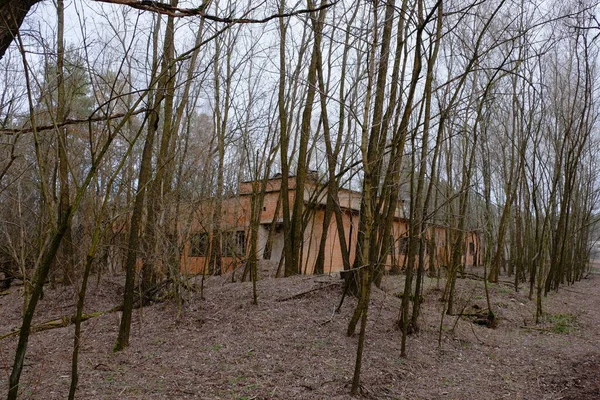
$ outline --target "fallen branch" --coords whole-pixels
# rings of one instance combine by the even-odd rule
[[[483,281],[484,279],[483,277],[477,274],[465,272],[461,274],[461,278],[466,278]],[[490,282],[493,283],[504,284],[509,286],[514,287],[514,282],[508,281],[503,281],[499,280],[498,282]]]
[[[76,318],[75,314],[70,316],[63,316],[59,318],[47,321],[37,325],[31,326],[31,333],[41,332],[52,329],[66,327],[70,325],[75,323]],[[109,313],[121,310],[123,306],[116,306],[106,311],[102,311],[94,313],[86,314],[82,315],[81,321],[83,321]],[[1,336],[0,335],[0,340],[19,335],[21,329],[15,329],[10,332]]]
[[[339,286],[340,284],[339,282],[335,282],[327,285],[316,288],[303,292],[284,298],[277,300],[278,302],[282,302],[297,299],[302,297],[308,294],[333,286]]]
[[[594,296],[598,294],[594,293],[586,293],[570,289],[563,287],[562,287],[558,290],[563,290],[569,292],[583,295],[588,296]]]
[[[328,320],[325,321],[320,323],[320,326],[322,326],[328,323],[332,322],[332,321],[334,317],[336,312],[336,307],[335,309],[334,307],[333,312],[331,316]]]
[[[478,317],[487,316],[487,308],[485,308],[478,312],[470,313],[464,313],[453,314],[453,316],[464,317]]]
[[[525,329],[539,331],[543,332],[552,333],[552,331],[546,328],[535,327],[531,326],[520,326],[521,329]]]
[[[134,299],[134,310],[153,302],[159,302],[164,300],[164,298],[158,296],[165,287],[172,283],[172,279],[167,279],[158,283],[146,291],[142,297],[138,296]],[[68,315],[56,318],[31,327],[31,333],[41,332],[47,330],[65,327],[75,323],[76,319],[76,315]],[[82,322],[92,318],[104,315],[104,314],[122,311],[123,307],[122,305],[117,305],[108,310],[87,314],[83,314],[81,320]],[[15,328],[10,332],[0,336],[0,340],[19,335],[21,329]],[[9,294],[4,292],[3,291],[0,295]],[[193,289],[185,287],[189,290]]]

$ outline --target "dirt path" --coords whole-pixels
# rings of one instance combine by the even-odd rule
[[[195,293],[188,294],[181,310],[172,302],[154,305],[136,313],[131,347],[120,353],[111,353],[118,327],[119,314],[107,314],[84,323],[79,399],[349,399],[349,385],[352,375],[357,338],[344,336],[355,303],[353,299],[346,301],[339,315],[333,312],[340,298],[341,287],[335,278],[302,276],[287,279],[265,279],[259,282],[259,306],[251,305],[251,285],[247,283],[229,283],[226,278],[208,278],[204,301]],[[600,399],[600,276],[593,275],[581,282],[551,294],[544,301],[547,316],[542,324],[534,325],[535,304],[522,292],[516,293],[507,284],[491,285],[494,310],[499,318],[498,328],[490,329],[476,325],[466,318],[445,317],[438,346],[442,305],[436,280],[425,281],[425,299],[419,333],[409,337],[407,358],[400,358],[400,333],[393,327],[398,315],[402,277],[385,277],[384,290],[374,289],[368,329],[362,379],[364,396],[377,399]],[[21,387],[21,398],[42,399],[64,399],[68,390],[73,327],[66,327],[32,335]],[[42,321],[70,313],[75,305],[73,291],[47,290],[36,320]],[[107,309],[120,301],[122,286],[117,278],[91,290],[86,312]],[[457,306],[467,312],[486,307],[482,281],[459,280]],[[21,301],[17,290],[0,298],[1,335],[19,324]],[[0,340],[0,397],[5,393],[17,339]],[[325,288],[285,301],[281,300],[318,287]]]

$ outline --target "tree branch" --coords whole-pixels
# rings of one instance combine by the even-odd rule
[[[201,6],[197,8],[180,8],[171,6],[167,4],[151,0],[93,0],[99,2],[124,5],[144,11],[148,11],[179,18],[184,17],[198,16],[203,19],[223,23],[240,23],[251,24],[264,23],[277,18],[288,17],[316,12],[335,5],[340,0],[335,0],[331,3],[327,3],[315,8],[301,9],[284,13],[273,14],[259,19],[228,17],[222,17],[205,13],[205,7]]]
[[[86,123],[106,121],[110,121],[110,120],[124,117],[128,117],[149,111],[147,109],[143,108],[135,111],[131,113],[123,113],[106,116],[91,117],[83,119],[67,119],[63,122],[50,125],[36,126],[34,130],[38,131],[50,130],[60,128],[65,126]],[[30,133],[34,131],[33,127],[28,127],[26,128],[0,129],[0,134],[9,135],[14,135],[24,133]]]

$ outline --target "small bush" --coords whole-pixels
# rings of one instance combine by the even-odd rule
[[[552,323],[553,327],[551,328],[552,332],[559,334],[568,334],[576,328],[576,316],[572,314],[556,314],[554,315],[550,315],[547,317],[548,321]]]

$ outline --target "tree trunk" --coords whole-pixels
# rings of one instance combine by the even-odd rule
[[[2,59],[6,51],[18,33],[20,27],[26,15],[34,5],[42,0],[2,0],[0,3],[0,27],[0,59]]]
[[[57,0],[57,92],[56,124],[63,124],[67,118],[67,112],[65,88],[64,61],[65,54],[64,35],[64,0]],[[65,127],[61,128],[57,128],[57,140],[59,171],[59,181],[60,185],[59,196],[59,214],[70,208],[69,171],[69,162],[66,148],[68,141],[68,128]],[[71,226],[68,226],[61,244],[58,264],[59,264],[62,270],[62,283],[65,285],[72,284],[74,279],[73,275],[75,262],[74,257]]]
[[[173,113],[173,99],[175,88],[175,65],[173,65],[174,51],[174,16],[168,16],[167,24],[163,46],[163,52],[160,76],[154,107],[154,113],[160,114],[161,104],[164,99],[164,106],[162,115],[163,126],[156,166],[155,178],[151,180],[148,190],[149,194],[147,208],[147,218],[144,236],[144,244],[145,250],[141,270],[141,292],[145,292],[156,285],[157,281],[156,261],[157,255],[157,237],[160,228],[158,220],[162,211],[165,194],[169,192],[170,182],[165,178],[171,175],[172,159],[174,150],[171,146],[171,138],[174,134],[172,125]],[[171,6],[176,7],[179,0],[171,0]],[[157,132],[157,126],[153,126],[153,137]]]

